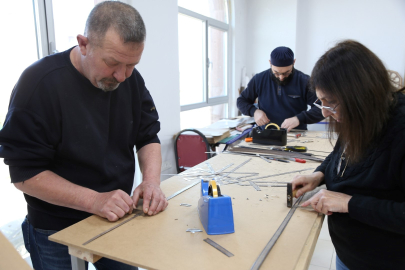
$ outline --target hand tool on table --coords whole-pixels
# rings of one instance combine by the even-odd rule
[[[285,159],[286,159],[300,163],[306,163],[306,160],[297,158],[289,157],[285,157]]]
[[[289,161],[281,158],[279,158],[267,156],[264,158],[277,161],[287,163],[289,163]]]
[[[271,150],[281,151],[288,152],[295,152],[299,153],[303,155],[310,156],[314,155],[310,153],[306,153],[307,149],[307,147],[303,146],[286,146],[284,147],[270,147]]]
[[[307,151],[307,147],[303,146],[286,146],[281,149],[294,152],[305,152]]]

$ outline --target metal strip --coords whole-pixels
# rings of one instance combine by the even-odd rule
[[[240,182],[254,180],[266,178],[277,176],[293,173],[309,170],[313,170],[316,168],[307,168],[309,169],[304,169],[300,170],[292,171],[284,173],[270,175],[258,177],[256,177],[248,179],[239,180]],[[244,177],[239,177],[242,178]]]
[[[167,197],[166,196],[166,200],[169,200],[183,192],[200,183],[200,181],[196,182],[182,189]]]
[[[210,171],[210,173],[214,174],[215,172],[215,171],[212,166],[209,162],[204,163],[207,165]]]
[[[226,173],[226,174],[221,177],[222,178],[227,176],[235,171],[250,161],[252,158],[250,158],[240,164],[230,171]]]
[[[122,222],[107,230],[99,234],[94,237],[83,243],[83,245],[86,245],[91,242],[102,236],[111,231],[132,220],[137,217],[144,214],[141,210],[138,210],[139,212],[135,214],[135,215],[128,219],[123,222]],[[134,209],[136,210],[138,209]]]
[[[207,238],[205,239],[204,240],[204,241],[212,246],[227,256],[230,257],[234,256],[234,254],[233,254],[223,247],[218,244],[212,240],[208,238]]]
[[[228,168],[232,166],[233,165],[235,164],[233,163],[231,163],[227,165],[218,171],[217,173],[220,173],[224,171]]]
[[[265,259],[276,242],[287,225],[292,216],[299,205],[303,197],[304,196],[299,197],[296,202],[287,215],[275,233],[265,247],[259,256],[254,263],[251,268],[251,270],[256,270],[260,269],[261,266]]]
[[[250,185],[254,187],[257,191],[261,191],[260,187],[255,183],[253,181],[249,181]]]

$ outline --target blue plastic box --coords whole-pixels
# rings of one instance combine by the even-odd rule
[[[201,180],[201,196],[198,203],[198,211],[201,222],[205,230],[208,235],[214,235],[234,233],[234,224],[233,215],[232,202],[230,197],[226,195],[222,195],[214,198],[214,197],[208,195],[209,182]]]

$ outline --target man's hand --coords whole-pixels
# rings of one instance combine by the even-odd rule
[[[127,213],[131,213],[133,209],[133,202],[131,198],[128,194],[121,190],[114,190],[114,191],[102,193],[98,193],[95,195],[93,205],[92,203],[91,213],[95,214],[102,217],[106,218],[110,221],[115,221],[123,217]]]
[[[300,124],[299,119],[295,116],[290,118],[283,120],[285,121],[281,124],[281,128],[283,128],[287,129],[287,132],[290,132],[290,130],[296,127]]]
[[[267,116],[263,110],[257,109],[254,113],[254,119],[256,123],[258,126],[262,126],[269,123],[270,121],[267,117]]]
[[[322,213],[326,215],[330,215],[334,212],[344,213],[348,213],[348,204],[352,196],[346,194],[325,190],[321,190],[310,199],[305,202],[300,206],[304,207],[310,205],[311,205],[314,210],[318,212]]]
[[[139,198],[143,198],[143,210],[145,214],[151,215],[155,215],[161,211],[162,211],[168,206],[168,202],[166,198],[159,185],[152,183],[146,182],[142,182],[135,190],[133,194],[133,204],[136,208]]]
[[[308,175],[297,175],[293,178],[292,183],[292,190],[298,189],[296,194],[296,198],[300,197],[301,196],[307,192],[312,190],[319,186],[319,185],[322,181],[324,178],[324,174],[321,172],[315,172],[315,173]]]

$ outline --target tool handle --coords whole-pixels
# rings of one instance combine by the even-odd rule
[[[296,162],[302,163],[306,163],[306,160],[297,158],[294,158]]]
[[[252,142],[253,140],[253,138],[251,137],[247,137],[249,138],[245,138],[245,142]]]
[[[305,152],[307,151],[307,147],[303,146],[285,146],[285,149],[288,150],[296,152]]]

